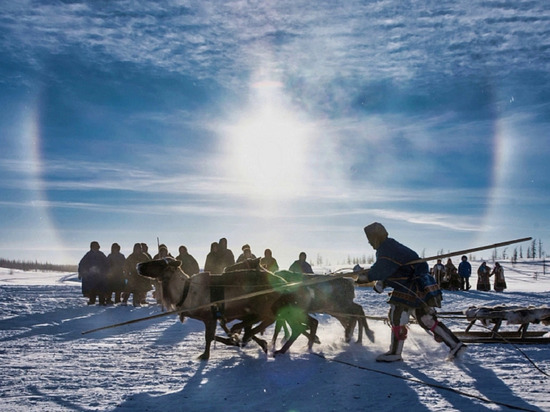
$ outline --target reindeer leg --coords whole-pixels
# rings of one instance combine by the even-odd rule
[[[241,345],[243,348],[249,340],[254,340],[262,349],[266,354],[268,350],[268,342],[263,339],[256,337],[254,333],[262,333],[267,327],[271,323],[262,322],[259,326],[253,329],[250,323],[244,326],[245,333],[244,333],[243,342]],[[248,340],[244,340],[245,338]]]
[[[257,326],[253,328],[249,327],[251,325],[245,326],[245,332],[243,338],[243,346],[254,337],[255,334],[262,332],[270,325],[274,322],[273,318],[268,320],[264,320]]]
[[[352,317],[344,316],[337,314],[331,314],[332,316],[338,320],[344,329],[344,339],[347,344],[350,341],[353,336],[354,331],[356,323],[356,320],[354,323],[354,318]]]
[[[277,320],[275,325],[274,332],[272,339],[272,345],[275,346],[278,335],[285,321]]]
[[[215,339],[215,334],[217,323],[215,319],[207,321],[204,321],[205,327],[205,349],[203,353],[199,357],[199,359],[204,360],[208,360],[210,355],[211,342]]]
[[[257,336],[252,336],[252,340],[253,340],[261,347],[265,354],[266,353],[267,355],[268,349],[268,345],[266,341],[262,339],[255,337]]]
[[[343,319],[339,319],[340,323],[341,323],[345,330],[345,342],[348,343],[352,340],[355,329],[357,325],[357,321],[355,317],[351,316]],[[362,337],[362,330],[360,325],[359,330],[359,339],[363,338]]]
[[[311,351],[316,338],[317,338],[316,333],[318,326],[318,320],[313,317],[309,315],[308,316],[308,323],[310,330],[310,335],[311,335],[308,341],[308,350]]]
[[[274,357],[278,355],[286,353],[286,352],[292,345],[302,332],[303,326],[298,326],[290,324],[292,332],[290,337],[287,341],[283,346],[282,348],[274,352]]]
[[[360,327],[362,325],[367,337],[371,342],[375,342],[374,332],[369,328],[368,323],[366,319],[363,314],[363,316],[359,322]],[[358,343],[361,343],[361,341],[358,341]]]
[[[233,328],[238,325],[236,325],[231,328],[231,331],[227,326],[227,322],[225,318],[220,318],[219,321],[220,326],[224,331],[228,337],[227,338],[216,336],[214,338],[215,341],[231,346],[240,346],[240,341],[238,333],[233,332]]]
[[[358,318],[359,328],[359,334],[358,338],[357,343],[362,344],[362,338],[363,330],[367,337],[371,342],[375,342],[374,333],[369,327],[362,305],[356,304],[355,308],[356,308]]]
[[[245,326],[245,322],[243,321],[232,326],[230,330],[230,334],[240,334],[240,333]]]
[[[356,343],[358,344],[362,344],[362,338],[364,329],[364,325],[360,319],[357,323],[357,320],[356,322],[358,325],[358,337]]]
[[[304,331],[304,324],[291,319],[287,320],[291,329],[291,336],[283,346],[282,348],[274,352],[274,357],[278,355],[283,354],[289,349],[296,340]],[[307,324],[310,328],[310,333],[308,341],[308,349],[311,350],[316,336],[316,332],[318,324],[317,320],[309,315],[307,315]]]
[[[214,338],[215,341],[218,342],[222,343],[228,346],[240,346],[240,342],[232,337],[227,338],[218,336],[216,335]]]
[[[227,335],[230,335],[230,332],[227,326],[227,323],[225,319],[224,318],[220,318],[219,323],[222,329],[225,331]]]
[[[310,333],[304,330],[302,333],[308,340],[312,340],[315,342],[313,343],[319,344],[321,343],[319,338],[317,335],[313,335]]]
[[[290,336],[290,332],[288,328],[287,324],[284,320],[282,323],[282,326],[284,330],[284,339],[287,340],[288,340]]]

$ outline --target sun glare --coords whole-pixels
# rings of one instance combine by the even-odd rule
[[[285,101],[279,84],[275,82],[255,83],[253,101],[250,108],[238,116],[236,121],[224,130],[224,137],[229,155],[227,161],[230,176],[237,181],[240,192],[260,200],[288,200],[303,193],[309,181],[307,163],[311,132],[311,126],[304,122],[299,117]]]

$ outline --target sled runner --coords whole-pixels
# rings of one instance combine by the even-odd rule
[[[457,331],[453,333],[464,343],[502,343],[525,344],[546,344],[550,343],[550,339],[549,332],[539,331],[535,331],[523,333],[511,331],[504,331],[497,334],[493,332],[474,331],[464,332]]]

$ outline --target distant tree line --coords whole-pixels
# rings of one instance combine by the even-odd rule
[[[0,267],[11,269],[17,269],[25,271],[49,271],[72,272],[76,272],[79,267],[76,265],[62,265],[47,263],[42,263],[35,261],[10,260],[2,258],[0,258]]]
[[[371,256],[362,255],[364,256],[358,257],[354,257],[348,256],[345,264],[352,265],[360,264],[358,265],[365,264],[371,264],[374,262],[374,258]]]
[[[545,253],[541,239],[533,239],[528,247],[525,252],[525,257],[528,259],[544,259],[546,254]],[[513,263],[517,262],[518,258],[523,260],[524,256],[524,251],[522,245],[518,248],[515,248],[510,258]],[[507,257],[508,256],[503,256],[503,259]]]

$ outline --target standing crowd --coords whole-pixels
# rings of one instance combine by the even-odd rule
[[[453,264],[450,257],[445,265],[442,264],[441,259],[438,259],[436,264],[432,267],[431,272],[432,275],[441,289],[450,290],[459,290],[466,291],[471,289],[470,280],[472,272],[472,267],[468,260],[467,256],[462,256],[458,268]],[[490,277],[494,276],[494,280],[493,287],[495,291],[502,292],[507,287],[502,266],[497,261],[492,271],[486,262],[482,262],[477,272],[477,290],[484,291],[491,291]]]
[[[107,257],[100,249],[100,245],[96,240],[90,243],[90,250],[81,260],[78,267],[78,276],[82,281],[82,293],[88,300],[89,305],[95,304],[97,299],[99,305],[106,305],[116,303],[127,304],[130,295],[133,295],[133,306],[140,306],[146,302],[147,292],[152,289],[151,282],[137,274],[136,264],[153,259],[152,258],[145,243],[136,243],[133,248],[133,252],[127,257],[120,252],[120,245],[114,242],[111,246],[111,252]],[[159,256],[163,248],[159,247]]]
[[[165,244],[159,245],[157,254],[152,257],[148,251],[147,243],[135,243],[131,254],[127,257],[121,253],[121,246],[115,242],[111,246],[111,252],[107,257],[100,249],[98,241],[91,241],[90,249],[81,260],[78,266],[78,276],[82,281],[82,294],[88,298],[88,305],[98,304],[103,305],[118,304],[127,305],[131,294],[133,305],[137,307],[147,303],[146,298],[149,291],[156,289],[157,285],[149,279],[138,275],[136,268],[137,264],[151,260],[169,257],[173,258]],[[241,254],[236,260],[233,253],[227,246],[227,238],[222,238],[217,242],[213,242],[204,265],[204,271],[217,274],[223,272],[224,268],[243,261],[256,258],[248,244],[243,245]],[[198,274],[200,270],[198,262],[188,251],[187,246],[181,245],[178,250],[179,254],[174,258],[180,261],[183,272],[189,275]],[[311,266],[306,260],[306,252],[301,252],[298,259],[290,266],[289,271],[304,273],[313,273]],[[275,272],[279,270],[279,266],[270,249],[265,249],[264,255],[260,260],[260,265],[270,271]],[[157,293],[153,292],[154,298]]]

